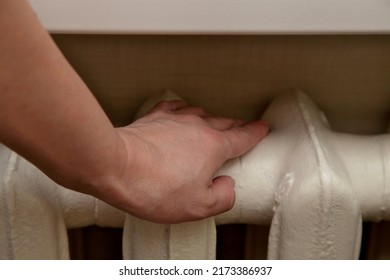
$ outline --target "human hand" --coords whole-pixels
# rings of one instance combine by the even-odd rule
[[[145,116],[126,127],[116,129],[123,142],[127,153],[127,165],[123,172],[119,189],[115,191],[110,200],[114,200],[114,204],[129,213],[141,218],[160,223],[176,223],[201,219],[224,212],[232,208],[235,200],[234,181],[230,176],[213,177],[216,172],[226,160],[242,155],[256,145],[269,132],[266,124],[260,121],[246,123],[240,120],[235,120],[226,118],[214,117],[197,107],[189,107],[182,101],[164,101],[159,103]]]

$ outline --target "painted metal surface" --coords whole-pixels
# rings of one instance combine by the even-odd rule
[[[53,33],[144,34],[357,34],[390,33],[390,0],[318,0],[314,1],[302,0],[197,0],[95,0],[30,0],[39,17],[49,31]]]

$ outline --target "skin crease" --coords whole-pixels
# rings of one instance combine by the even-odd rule
[[[219,214],[232,208],[235,198],[233,178],[225,176],[213,178],[215,173],[226,160],[242,155],[256,145],[267,134],[268,126],[260,121],[250,122],[212,116],[200,108],[187,106],[183,101],[160,102],[145,116],[126,127],[114,128],[91,92],[63,56],[33,12],[27,1],[1,0],[0,5],[0,32],[3,38],[0,42],[0,141],[34,164],[53,180],[65,187],[94,196],[137,217],[160,223],[177,223],[195,220]]]

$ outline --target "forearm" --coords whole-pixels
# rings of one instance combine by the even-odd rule
[[[84,191],[84,184],[100,184],[92,181],[97,181],[101,178],[107,179],[107,173],[112,171],[121,160],[120,156],[124,155],[121,142],[115,130],[103,111],[86,86],[64,58],[25,1],[2,0],[0,4],[0,32],[3,38],[0,42],[0,63],[1,67],[0,78],[0,141],[11,147],[36,165],[52,178],[63,185]]]

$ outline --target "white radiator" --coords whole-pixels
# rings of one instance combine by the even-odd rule
[[[5,147],[0,145],[0,259],[69,259],[67,229],[95,225],[110,227],[123,227],[123,255],[125,259],[215,259],[216,224],[241,223],[271,225],[268,252],[268,259],[358,259],[361,243],[362,221],[390,220],[390,135],[360,136],[332,132],[324,115],[306,95],[297,90],[276,98],[263,115],[263,119],[269,122],[273,131],[253,149],[242,157],[227,162],[216,175],[226,174],[232,176],[236,183],[236,204],[231,211],[205,220],[177,225],[160,225],[141,220],[125,214],[92,197],[65,189],[57,185],[27,161]],[[162,99],[177,98],[169,94],[165,94]]]

